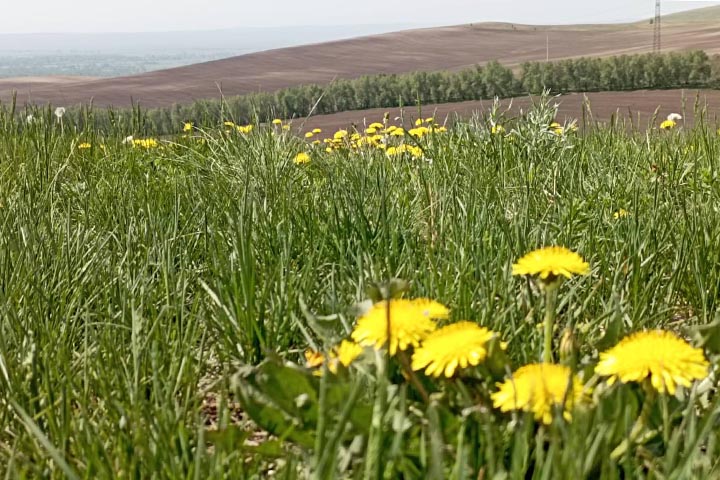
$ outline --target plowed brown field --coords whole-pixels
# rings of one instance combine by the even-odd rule
[[[559,105],[557,120],[562,121],[578,120],[582,124],[583,114],[587,120],[607,122],[613,117],[625,121],[627,126],[634,126],[641,129],[646,128],[656,114],[657,124],[671,113],[681,113],[684,117],[682,124],[692,124],[695,120],[695,106],[706,107],[707,120],[714,125],[720,115],[720,90],[655,90],[650,91],[614,92],[601,92],[582,94],[567,94],[554,99]],[[390,114],[391,120],[400,117],[405,125],[411,125],[415,118],[433,116],[438,123],[452,122],[459,118],[468,118],[476,113],[488,112],[492,105],[492,101],[471,101],[464,102],[424,106],[421,111],[414,107],[387,109],[381,108],[317,116],[306,119],[294,119],[293,127],[304,132],[320,127],[327,134],[339,128],[348,128],[354,125],[359,129],[372,122],[381,121],[385,112]],[[536,99],[525,97],[501,101],[501,109],[511,116],[516,115],[521,109],[527,110]],[[590,108],[583,113],[583,106],[587,100]]]
[[[648,52],[651,48],[653,33],[651,24],[645,22],[625,25],[542,27],[502,24],[475,24],[405,31],[332,42],[266,51],[216,61],[125,77],[73,81],[39,82],[7,79],[0,82],[0,100],[7,101],[15,89],[18,93],[18,101],[70,105],[91,100],[97,105],[129,106],[132,99],[147,107],[161,107],[221,95],[236,95],[256,91],[269,91],[300,84],[329,82],[336,78],[352,78],[367,74],[396,73],[415,71],[457,70],[496,59],[507,65],[516,65],[524,61],[545,60],[547,39],[551,59],[585,56],[602,56]],[[668,22],[663,31],[664,50],[703,49],[710,53],[720,53],[720,26],[715,22],[692,21],[688,22]]]

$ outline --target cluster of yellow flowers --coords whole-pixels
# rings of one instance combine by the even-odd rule
[[[352,151],[358,151],[364,148],[384,150],[388,156],[393,157],[408,154],[413,158],[423,158],[423,149],[417,145],[405,143],[403,137],[409,136],[415,139],[420,139],[430,134],[447,132],[447,128],[435,123],[433,118],[419,119],[415,122],[415,127],[406,131],[403,127],[387,124],[388,115],[385,115],[385,123],[373,122],[360,132],[350,132],[345,129],[336,130],[331,137],[320,140],[315,137],[323,131],[318,128],[303,134],[313,147],[324,145],[324,152],[330,153],[344,149],[348,149]]]
[[[434,300],[420,299],[394,299],[377,302],[358,319],[349,339],[344,340],[326,355],[316,352],[306,352],[307,366],[312,368],[320,366],[326,361],[330,372],[337,373],[339,364],[348,367],[368,348],[387,349],[391,356],[404,355],[412,349],[410,368],[414,371],[423,371],[429,377],[453,377],[458,371],[479,365],[488,356],[488,344],[497,334],[473,322],[460,321],[437,328],[436,320],[448,320],[450,312],[446,306]],[[645,383],[661,393],[675,394],[677,386],[690,387],[693,381],[707,377],[709,365],[702,350],[694,347],[673,333],[661,329],[632,334],[602,354],[594,372],[600,377],[605,377],[608,387],[619,381]],[[589,389],[569,366],[544,361],[525,365],[515,370],[491,395],[493,406],[503,412],[524,411],[533,414],[537,421],[550,424],[556,409],[562,412],[564,418],[570,421],[572,409],[587,400]],[[580,255],[563,247],[553,246],[533,251],[519,259],[512,267],[514,275],[529,275],[537,278],[547,286],[576,275],[587,275],[591,269]]]
[[[579,129],[575,123],[571,123],[566,126],[564,126],[557,122],[552,122],[549,127],[551,132],[558,136],[562,136],[568,133],[574,133]]]
[[[226,121],[222,124],[226,127],[230,129],[234,129],[238,132],[244,134],[248,134],[252,132],[254,128],[254,125],[250,124],[244,125],[238,125],[231,121]]]
[[[159,144],[157,140],[153,138],[147,138],[145,139],[134,139],[132,142],[133,146],[138,147],[147,148],[145,149],[157,148]]]

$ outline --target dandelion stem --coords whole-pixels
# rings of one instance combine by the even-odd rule
[[[553,363],[552,342],[554,322],[555,320],[555,307],[557,299],[557,286],[548,284],[545,286],[546,300],[545,304],[544,327],[544,341],[542,361],[546,363]]]
[[[398,355],[399,359],[407,378],[416,389],[419,393],[425,403],[429,405],[429,395],[416,374],[412,369],[409,359],[405,351],[401,351]]]
[[[610,458],[613,460],[617,460],[626,453],[630,446],[642,440],[641,435],[646,428],[655,398],[656,398],[655,390],[651,386],[645,388],[647,394],[644,401],[642,409],[627,438],[624,439],[611,453]],[[654,431],[646,432],[645,439],[655,433]]]

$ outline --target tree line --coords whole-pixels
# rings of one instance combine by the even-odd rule
[[[363,76],[355,79],[338,80],[326,85],[310,84],[287,88],[274,92],[256,93],[219,99],[198,100],[191,104],[132,112],[132,124],[146,133],[165,134],[176,132],[184,122],[193,122],[197,125],[213,125],[229,120],[238,124],[269,121],[275,118],[293,118],[361,109],[455,102],[539,94],[545,89],[555,94],[574,92],[680,88],[685,87],[720,87],[720,56],[709,57],[704,51],[689,51],[678,53],[625,55],[603,58],[580,58],[549,62],[526,62],[514,70],[495,61],[485,65],[454,72],[416,72],[404,74],[384,74]],[[129,116],[127,110],[93,111],[92,121],[102,127],[116,126],[118,119]],[[88,115],[78,115],[77,108],[70,117],[81,123],[88,120]]]

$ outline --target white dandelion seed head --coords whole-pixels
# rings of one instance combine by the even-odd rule
[[[63,107],[57,107],[54,113],[56,117],[60,119],[61,118],[63,117],[66,111],[67,110]]]
[[[671,113],[667,116],[667,120],[673,121],[676,122],[680,120],[682,120],[683,116],[677,113]]]

